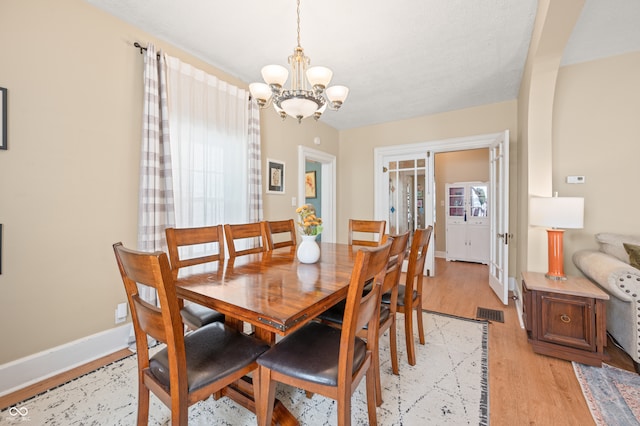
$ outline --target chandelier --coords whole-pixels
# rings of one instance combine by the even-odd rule
[[[327,107],[332,110],[338,110],[346,99],[349,89],[344,86],[335,86],[327,87],[332,77],[332,72],[329,68],[320,66],[310,67],[310,58],[304,55],[304,51],[300,44],[300,0],[297,0],[297,45],[294,49],[294,54],[287,59],[291,69],[291,83],[289,89],[282,88],[289,77],[289,72],[285,67],[278,65],[268,65],[262,68],[261,73],[265,83],[251,83],[249,87],[251,94],[257,101],[260,108],[266,108],[273,104],[275,110],[284,120],[288,115],[297,119],[299,123],[305,118],[313,115],[315,121],[319,119]]]

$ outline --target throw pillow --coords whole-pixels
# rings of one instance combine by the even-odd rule
[[[630,265],[637,269],[640,269],[640,246],[630,244],[626,243],[622,243],[625,249],[629,256],[629,261]]]
[[[640,246],[640,237],[634,236],[611,233],[597,233],[595,237],[600,246],[601,251],[617,258],[626,263],[629,263],[629,257],[622,243],[626,243]]]

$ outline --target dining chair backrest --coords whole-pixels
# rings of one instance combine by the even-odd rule
[[[348,245],[353,245],[375,247],[384,244],[385,240],[385,235],[386,221],[364,220],[349,219]],[[372,236],[368,239],[364,239],[366,235],[362,234],[368,234]]]
[[[225,256],[224,241],[224,234],[222,225],[217,225],[213,226],[188,228],[166,228],[165,230],[171,267],[175,272],[179,268],[215,261],[224,260]],[[180,247],[199,246],[205,254],[195,257],[190,257],[180,256]]]
[[[254,222],[256,223],[234,224],[225,224],[224,227],[225,238],[227,243],[227,247],[230,258],[255,253],[265,252],[267,247],[266,239],[265,226],[263,222]],[[236,242],[241,240],[247,241],[251,244],[255,244],[255,246],[244,249],[236,249]]]
[[[125,288],[130,308],[137,344],[146,348],[147,344],[146,334],[163,343],[172,345],[176,350],[177,355],[184,354],[183,327],[178,300],[168,259],[166,254],[162,252],[146,253],[139,252],[125,248],[120,242],[113,246]],[[159,307],[144,300],[140,295],[137,283],[156,289]],[[144,362],[142,354],[138,353],[138,362]]]
[[[297,241],[295,227],[295,223],[293,219],[288,220],[274,221],[265,221],[265,232],[267,239],[267,246],[268,250],[271,250],[283,247],[292,246],[297,246]],[[274,242],[274,235],[276,236],[276,240]]]
[[[393,288],[398,286],[400,278],[403,263],[405,258],[409,236],[409,231],[398,235],[393,235],[389,237],[391,244],[385,278],[381,290],[383,294],[393,290]]]
[[[190,228],[166,228],[165,231],[173,278],[176,279],[180,268],[217,261],[224,261],[225,255],[223,229],[222,225]],[[184,323],[192,330],[216,321],[224,321],[224,315],[210,308],[194,303],[185,304],[180,297],[178,301]],[[191,257],[181,256],[181,249],[186,250],[192,248],[204,254]]]
[[[430,224],[427,228],[421,229],[417,229],[414,233],[409,256],[405,284],[406,288],[405,295],[405,306],[411,306],[412,295],[414,291],[421,295],[422,291],[422,287],[424,268],[430,241],[433,228]]]
[[[343,338],[352,340],[358,331],[366,326],[371,334],[367,338],[377,338],[378,326],[378,317],[380,305],[381,290],[386,274],[391,244],[387,243],[378,248],[370,249],[362,249],[358,251],[352,274],[346,301],[345,314],[342,327]],[[370,292],[363,295],[364,285],[373,280],[374,284]],[[350,343],[342,341],[343,346]]]

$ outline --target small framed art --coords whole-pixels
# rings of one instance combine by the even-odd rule
[[[7,137],[8,133],[7,128],[7,88],[0,88],[0,149],[7,150]]]
[[[267,188],[266,192],[276,194],[284,194],[285,186],[284,188],[285,178],[284,169],[285,163],[277,160],[267,159]]]
[[[305,198],[317,198],[316,183],[316,171],[310,171],[305,173]]]

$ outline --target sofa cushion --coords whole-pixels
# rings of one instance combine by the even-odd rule
[[[626,263],[629,263],[629,256],[622,244],[626,243],[640,246],[640,237],[613,233],[599,233],[595,235],[596,239],[600,246],[600,250],[603,252],[613,256]]]
[[[637,269],[640,269],[640,246],[627,243],[622,243],[629,257],[629,264]]]

